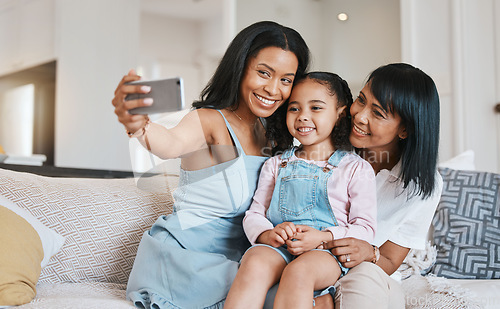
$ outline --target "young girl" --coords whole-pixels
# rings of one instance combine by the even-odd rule
[[[314,291],[323,289],[331,285],[347,271],[328,250],[314,250],[332,239],[352,237],[371,242],[375,234],[376,212],[375,177],[371,165],[350,151],[349,136],[350,125],[345,108],[352,104],[352,96],[347,83],[336,74],[324,72],[311,72],[296,82],[289,100],[286,121],[290,144],[295,137],[302,145],[287,150],[281,155],[272,157],[263,166],[254,200],[243,221],[245,233],[254,246],[246,252],[227,298],[225,308],[262,308],[268,289],[280,280],[274,308],[307,308],[312,306]]]
[[[174,212],[167,216],[161,216],[141,240],[127,287],[127,296],[138,308],[222,308],[227,293],[238,268],[240,259],[249,245],[242,227],[242,219],[251,202],[257,183],[259,170],[267,157],[262,156],[262,150],[270,146],[270,139],[275,140],[269,130],[274,125],[270,118],[286,101],[290,95],[295,78],[304,74],[309,63],[309,50],[301,35],[292,29],[273,22],[258,22],[242,30],[230,44],[209,84],[202,93],[201,100],[192,104],[197,109],[188,113],[177,126],[171,129],[150,122],[143,116],[130,114],[127,110],[152,103],[145,99],[124,101],[126,94],[149,92],[142,86],[125,84],[140,77],[131,72],[123,78],[116,90],[113,102],[118,119],[130,133],[155,154],[163,158],[182,157],[179,186],[175,193]],[[267,118],[265,128],[261,118]]]

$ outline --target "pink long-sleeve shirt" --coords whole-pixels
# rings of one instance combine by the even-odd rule
[[[371,243],[375,235],[377,207],[375,175],[371,165],[354,153],[348,153],[342,159],[337,168],[333,169],[327,184],[328,200],[339,225],[326,228],[332,233],[334,239],[352,237],[364,240]],[[252,203],[243,220],[243,228],[251,244],[255,244],[259,235],[268,230],[273,229],[273,225],[266,217],[266,212],[269,207],[278,175],[279,166],[281,162],[281,156],[275,156],[265,161],[260,174],[258,186],[254,195]],[[323,167],[327,161],[313,161],[301,159],[293,155],[288,161],[300,160]]]

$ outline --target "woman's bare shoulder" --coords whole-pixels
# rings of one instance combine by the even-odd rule
[[[200,120],[202,124],[211,127],[220,127],[218,126],[225,128],[225,123],[223,118],[219,110],[207,108],[200,108],[189,113],[196,113]]]
[[[209,144],[215,143],[215,141],[220,139],[222,134],[222,136],[227,135],[227,130],[226,125],[224,119],[220,113],[219,110],[206,108],[200,108],[189,113],[196,113],[193,117],[198,117],[206,137]]]
[[[191,111],[193,112],[197,112],[200,116],[208,119],[213,120],[221,118],[222,119],[221,115],[219,110],[210,108],[201,108]]]

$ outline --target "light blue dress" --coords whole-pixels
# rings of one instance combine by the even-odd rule
[[[141,241],[127,287],[127,297],[139,308],[153,308],[157,309],[170,308],[222,308],[231,284],[236,274],[241,257],[249,245],[242,227],[242,219],[251,202],[257,185],[259,172],[267,157],[246,156],[234,132],[221,112],[239,155],[236,159],[204,169],[193,171],[181,170],[178,189],[174,193],[174,212],[167,216],[162,216],[155,222],[150,231],[145,232]]]

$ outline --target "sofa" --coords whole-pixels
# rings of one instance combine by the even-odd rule
[[[116,179],[50,177],[0,168],[0,261],[5,261],[0,264],[0,308],[6,293],[19,302],[19,308],[134,308],[126,299],[125,290],[127,281],[142,234],[153,224],[157,217],[171,212],[173,203],[171,192],[178,185],[176,175],[153,175]],[[429,233],[429,242],[427,250],[411,251],[400,270],[403,277],[402,284],[407,296],[406,302],[407,308],[500,308],[500,280],[494,280],[500,277],[500,175],[474,171],[469,154],[444,163],[440,168],[445,187]],[[461,200],[470,200],[463,206]]]

